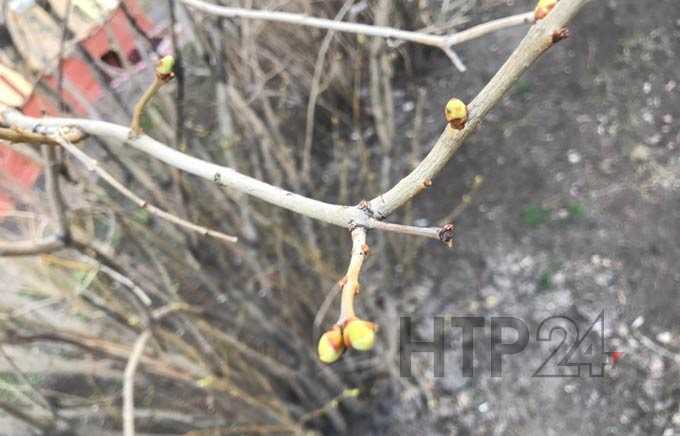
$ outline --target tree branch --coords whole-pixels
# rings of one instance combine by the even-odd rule
[[[127,364],[125,370],[123,392],[123,432],[124,436],[135,436],[134,419],[134,379],[137,368],[147,342],[150,336],[150,330],[145,330],[138,338],[135,343]]]
[[[51,253],[62,249],[64,246],[63,240],[56,236],[49,236],[40,240],[17,241],[0,241],[0,257],[11,257],[31,256]]]
[[[58,143],[52,138],[47,135],[33,132],[25,129],[11,128],[6,128],[0,127],[0,140],[3,140],[14,143],[22,143],[36,145],[48,144],[51,145],[58,145]],[[87,137],[79,130],[74,130],[71,132],[65,134],[70,141],[74,143],[79,142]]]
[[[393,223],[383,221],[372,218],[369,218],[369,226],[374,229],[391,232],[399,234],[424,237],[432,239],[436,239],[450,246],[453,246],[453,224],[447,224],[442,227],[419,227]]]
[[[368,247],[366,243],[366,229],[358,227],[351,231],[352,243],[352,249],[350,263],[346,274],[342,281],[341,310],[339,318],[335,325],[343,326],[346,321],[356,318],[354,307],[354,298],[359,292],[359,277],[363,263],[368,253]]]
[[[238,238],[201,226],[195,224],[178,217],[155,206],[142,199],[133,192],[127,188],[99,165],[97,161],[86,154],[62,136],[54,136],[56,142],[77,159],[89,170],[94,172],[112,187],[123,195],[131,200],[141,208],[162,219],[205,236],[209,236],[224,241],[233,243],[238,241]]]
[[[402,30],[389,27],[339,21],[292,13],[263,10],[256,10],[222,6],[205,2],[201,0],[180,0],[185,4],[195,9],[214,15],[225,17],[235,17],[247,19],[256,19],[318,28],[341,32],[358,34],[389,39],[401,40],[434,47],[442,49],[460,71],[467,70],[456,54],[450,49],[453,46],[505,28],[534,22],[534,12],[532,11],[495,20],[475,26],[466,30],[449,35],[436,35],[420,32]]]
[[[57,161],[56,150],[53,146],[42,144],[42,153],[44,157],[46,169],[45,170],[46,190],[50,203],[52,214],[57,226],[57,232],[56,236],[61,240],[66,243],[70,240],[70,230],[67,222],[66,213],[66,209],[60,187],[58,169],[59,165]]]
[[[471,133],[478,127],[486,114],[493,108],[522,73],[548,48],[554,43],[553,35],[565,26],[588,0],[562,0],[548,16],[532,27],[527,35],[502,67],[469,106],[469,120],[463,130],[456,130],[447,126],[431,151],[417,167],[388,191],[372,200],[367,208],[330,204],[297,194],[266,183],[240,173],[232,169],[195,158],[180,152],[145,135],[135,138],[129,138],[130,128],[102,121],[68,118],[31,118],[12,110],[3,110],[0,114],[6,122],[40,134],[55,134],[60,127],[75,127],[90,135],[103,137],[122,145],[129,145],[169,165],[239,192],[247,194],[279,207],[331,224],[349,228],[356,225],[371,229],[375,224],[370,218],[382,220],[421,191],[424,181],[434,178]]]
[[[11,135],[23,138],[30,137],[34,135],[43,139],[42,152],[45,162],[46,190],[50,203],[53,217],[57,225],[57,233],[39,240],[27,241],[0,241],[0,257],[6,257],[31,256],[51,253],[63,249],[70,238],[70,232],[66,218],[66,210],[60,190],[59,183],[55,150],[52,146],[44,144],[48,142],[55,143],[51,138],[15,129],[0,129],[0,131],[9,131]],[[75,137],[83,138],[79,132]],[[73,129],[69,129],[69,134],[73,133]]]
[[[134,107],[132,117],[130,128],[131,128],[131,136],[135,137],[142,133],[141,122],[141,117],[146,106],[158,92],[162,86],[174,78],[174,74],[172,71],[174,64],[174,58],[170,56],[166,56],[159,61],[155,69],[154,80]]]
[[[433,179],[461,146],[467,137],[478,128],[485,115],[492,109],[515,82],[541,54],[555,43],[554,34],[564,27],[588,0],[562,0],[549,15],[531,28],[526,36],[501,68],[468,106],[469,119],[462,131],[447,126],[430,152],[416,168],[388,191],[370,201],[369,207],[379,217],[386,217],[421,191],[421,181]]]

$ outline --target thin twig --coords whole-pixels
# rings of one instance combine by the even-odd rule
[[[235,243],[239,240],[236,237],[192,223],[163,210],[151,204],[144,200],[127,188],[99,165],[97,161],[89,156],[62,136],[55,136],[54,139],[67,151],[82,163],[89,170],[94,172],[112,187],[123,195],[131,200],[141,208],[162,219],[205,236],[209,236],[223,241]]]
[[[16,241],[0,241],[0,257],[11,257],[32,256],[52,253],[64,248],[64,244],[62,239],[53,235],[38,240]]]
[[[352,243],[352,249],[350,263],[346,274],[343,279],[343,283],[341,299],[341,310],[339,318],[336,324],[342,327],[347,321],[356,317],[354,307],[354,299],[360,288],[359,281],[359,277],[363,263],[368,253],[368,247],[366,243],[366,230],[360,226],[351,231]]]
[[[451,47],[466,41],[506,28],[524,24],[530,24],[535,20],[533,11],[502,18],[478,25],[466,30],[449,35],[436,35],[419,32],[396,29],[391,27],[345,22],[292,13],[274,11],[227,7],[209,3],[199,0],[180,0],[185,4],[198,10],[217,16],[264,20],[325,29],[342,32],[406,41],[439,48],[446,54],[460,71],[467,70]]]
[[[442,227],[419,227],[393,223],[382,221],[373,218],[369,218],[369,225],[374,229],[407,235],[423,237],[439,240],[449,245],[451,244],[453,239],[452,224],[447,224]]]
[[[66,209],[60,187],[58,169],[59,164],[56,159],[56,150],[53,146],[42,144],[42,151],[45,161],[45,171],[46,191],[49,199],[53,217],[57,226],[57,230],[56,237],[67,243],[70,239],[70,230],[67,222],[66,213]]]
[[[325,36],[318,53],[313,75],[307,107],[305,133],[305,137],[303,149],[302,170],[303,178],[309,183],[311,180],[311,155],[314,129],[315,125],[314,121],[317,102],[318,97],[320,93],[320,84],[323,72],[326,56],[336,32],[331,30]],[[340,21],[351,8],[355,0],[347,0],[335,17],[335,21]]]
[[[160,79],[156,74],[152,83],[139,100],[134,107],[132,117],[130,128],[131,128],[131,134],[138,137],[142,132],[141,121],[141,117],[145,108],[148,103],[157,93],[166,82]]]
[[[54,145],[58,145],[58,143],[52,138],[47,135],[16,128],[6,128],[0,127],[0,139],[14,143],[21,143],[37,145],[47,144]],[[71,142],[76,143],[81,141],[87,137],[81,130],[74,129],[70,132],[64,134]]]
[[[55,420],[35,416],[27,412],[24,407],[8,402],[4,400],[0,400],[0,410],[4,411],[7,414],[40,430],[45,434],[48,434],[55,429]]]
[[[420,184],[422,180],[432,180],[460,147],[468,136],[477,129],[485,116],[538,57],[556,42],[554,35],[563,28],[588,0],[561,0],[549,15],[531,28],[526,36],[501,68],[468,106],[469,117],[465,127],[460,131],[448,125],[430,152],[413,171],[401,180],[391,189],[370,201],[370,209],[379,216],[386,217],[421,191]]]
[[[134,419],[134,379],[137,368],[147,342],[150,336],[150,330],[145,330],[138,338],[135,343],[126,366],[125,370],[123,392],[123,432],[124,436],[135,436]]]
[[[10,355],[5,350],[1,343],[0,346],[0,354],[7,362],[11,367],[16,375],[28,388],[36,398],[33,398],[25,394],[28,397],[35,403],[45,409],[51,414],[53,418],[56,418],[56,413],[53,406],[37,388],[33,384],[28,378]]]
[[[175,77],[175,75],[172,71],[173,66],[175,61],[174,58],[168,56],[160,60],[155,69],[154,80],[134,107],[130,126],[131,132],[130,137],[136,137],[142,134],[141,121],[141,117],[146,106],[149,102],[158,92],[163,85],[167,83]]]

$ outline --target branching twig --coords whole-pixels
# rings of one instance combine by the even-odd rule
[[[352,23],[333,20],[292,13],[273,11],[248,9],[222,6],[205,2],[201,0],[180,0],[185,4],[198,10],[219,16],[272,21],[349,33],[359,34],[389,39],[401,40],[434,47],[441,49],[451,60],[460,71],[465,71],[465,67],[451,47],[466,41],[506,28],[524,24],[531,24],[534,20],[534,12],[528,12],[491,21],[451,35],[435,35],[419,32],[401,30],[385,26],[379,26],[357,23]]]
[[[205,236],[208,236],[228,242],[237,242],[239,238],[189,222],[157,207],[144,200],[127,188],[99,165],[97,161],[86,154],[62,136],[55,136],[54,140],[83,164],[89,170],[94,172],[112,187],[123,195],[131,200],[141,208],[162,219]]]
[[[123,430],[124,436],[135,436],[134,421],[134,379],[137,368],[147,342],[150,336],[150,331],[146,329],[138,338],[135,343],[126,366],[125,370],[123,392]]]

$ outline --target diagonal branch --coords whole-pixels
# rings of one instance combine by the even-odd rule
[[[62,249],[70,238],[70,232],[66,218],[66,210],[60,190],[59,183],[55,150],[52,146],[43,144],[42,151],[45,163],[45,169],[46,189],[50,204],[53,217],[57,225],[57,229],[56,234],[48,236],[38,240],[14,241],[0,241],[0,257],[6,257],[32,256],[42,254],[48,254]],[[1,130],[8,130],[12,136],[17,135],[22,137],[33,134],[26,134],[15,129],[0,129]],[[42,137],[42,135],[36,135]]]

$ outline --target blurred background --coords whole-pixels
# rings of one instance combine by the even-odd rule
[[[323,366],[316,357],[317,336],[333,324],[338,311],[337,285],[348,264],[351,242],[346,230],[307,219],[179,172],[132,149],[89,138],[82,148],[145,200],[191,221],[240,237],[238,245],[201,237],[155,218],[98,180],[77,162],[64,158],[62,185],[72,232],[92,243],[33,258],[0,258],[0,435],[120,435],[123,371],[135,340],[153,314],[166,313],[155,325],[135,380],[137,435],[305,434],[512,435],[680,435],[680,301],[680,105],[680,7],[676,1],[603,0],[589,3],[569,26],[571,37],[548,51],[519,80],[426,191],[391,217],[391,221],[424,226],[456,222],[456,241],[452,250],[435,241],[371,231],[357,312],[380,325],[376,348],[369,353],[349,353],[333,366]],[[135,102],[152,81],[156,59],[174,52],[177,78],[163,88],[144,113],[144,132],[186,153],[227,166],[270,183],[329,202],[352,205],[381,193],[410,171],[431,148],[444,127],[443,107],[453,95],[470,102],[526,34],[527,25],[503,30],[455,47],[468,70],[460,73],[439,49],[290,25],[209,16],[171,0],[4,0],[0,2],[0,101],[31,115],[71,115],[128,125]],[[490,377],[490,327],[475,332],[474,377],[461,374],[461,330],[447,327],[445,376],[436,378],[430,353],[413,354],[411,376],[400,375],[400,316],[411,316],[416,338],[432,341],[434,316],[511,316],[523,319],[532,333],[549,316],[567,315],[585,329],[602,312],[606,349],[624,353],[604,377],[531,377],[558,343],[531,341],[523,353],[505,358],[502,377]],[[536,4],[523,0],[244,0],[218,2],[224,5],[279,10],[440,34],[452,33],[489,20],[532,10]],[[0,143],[0,239],[36,239],[53,231],[39,152],[28,145]]]

